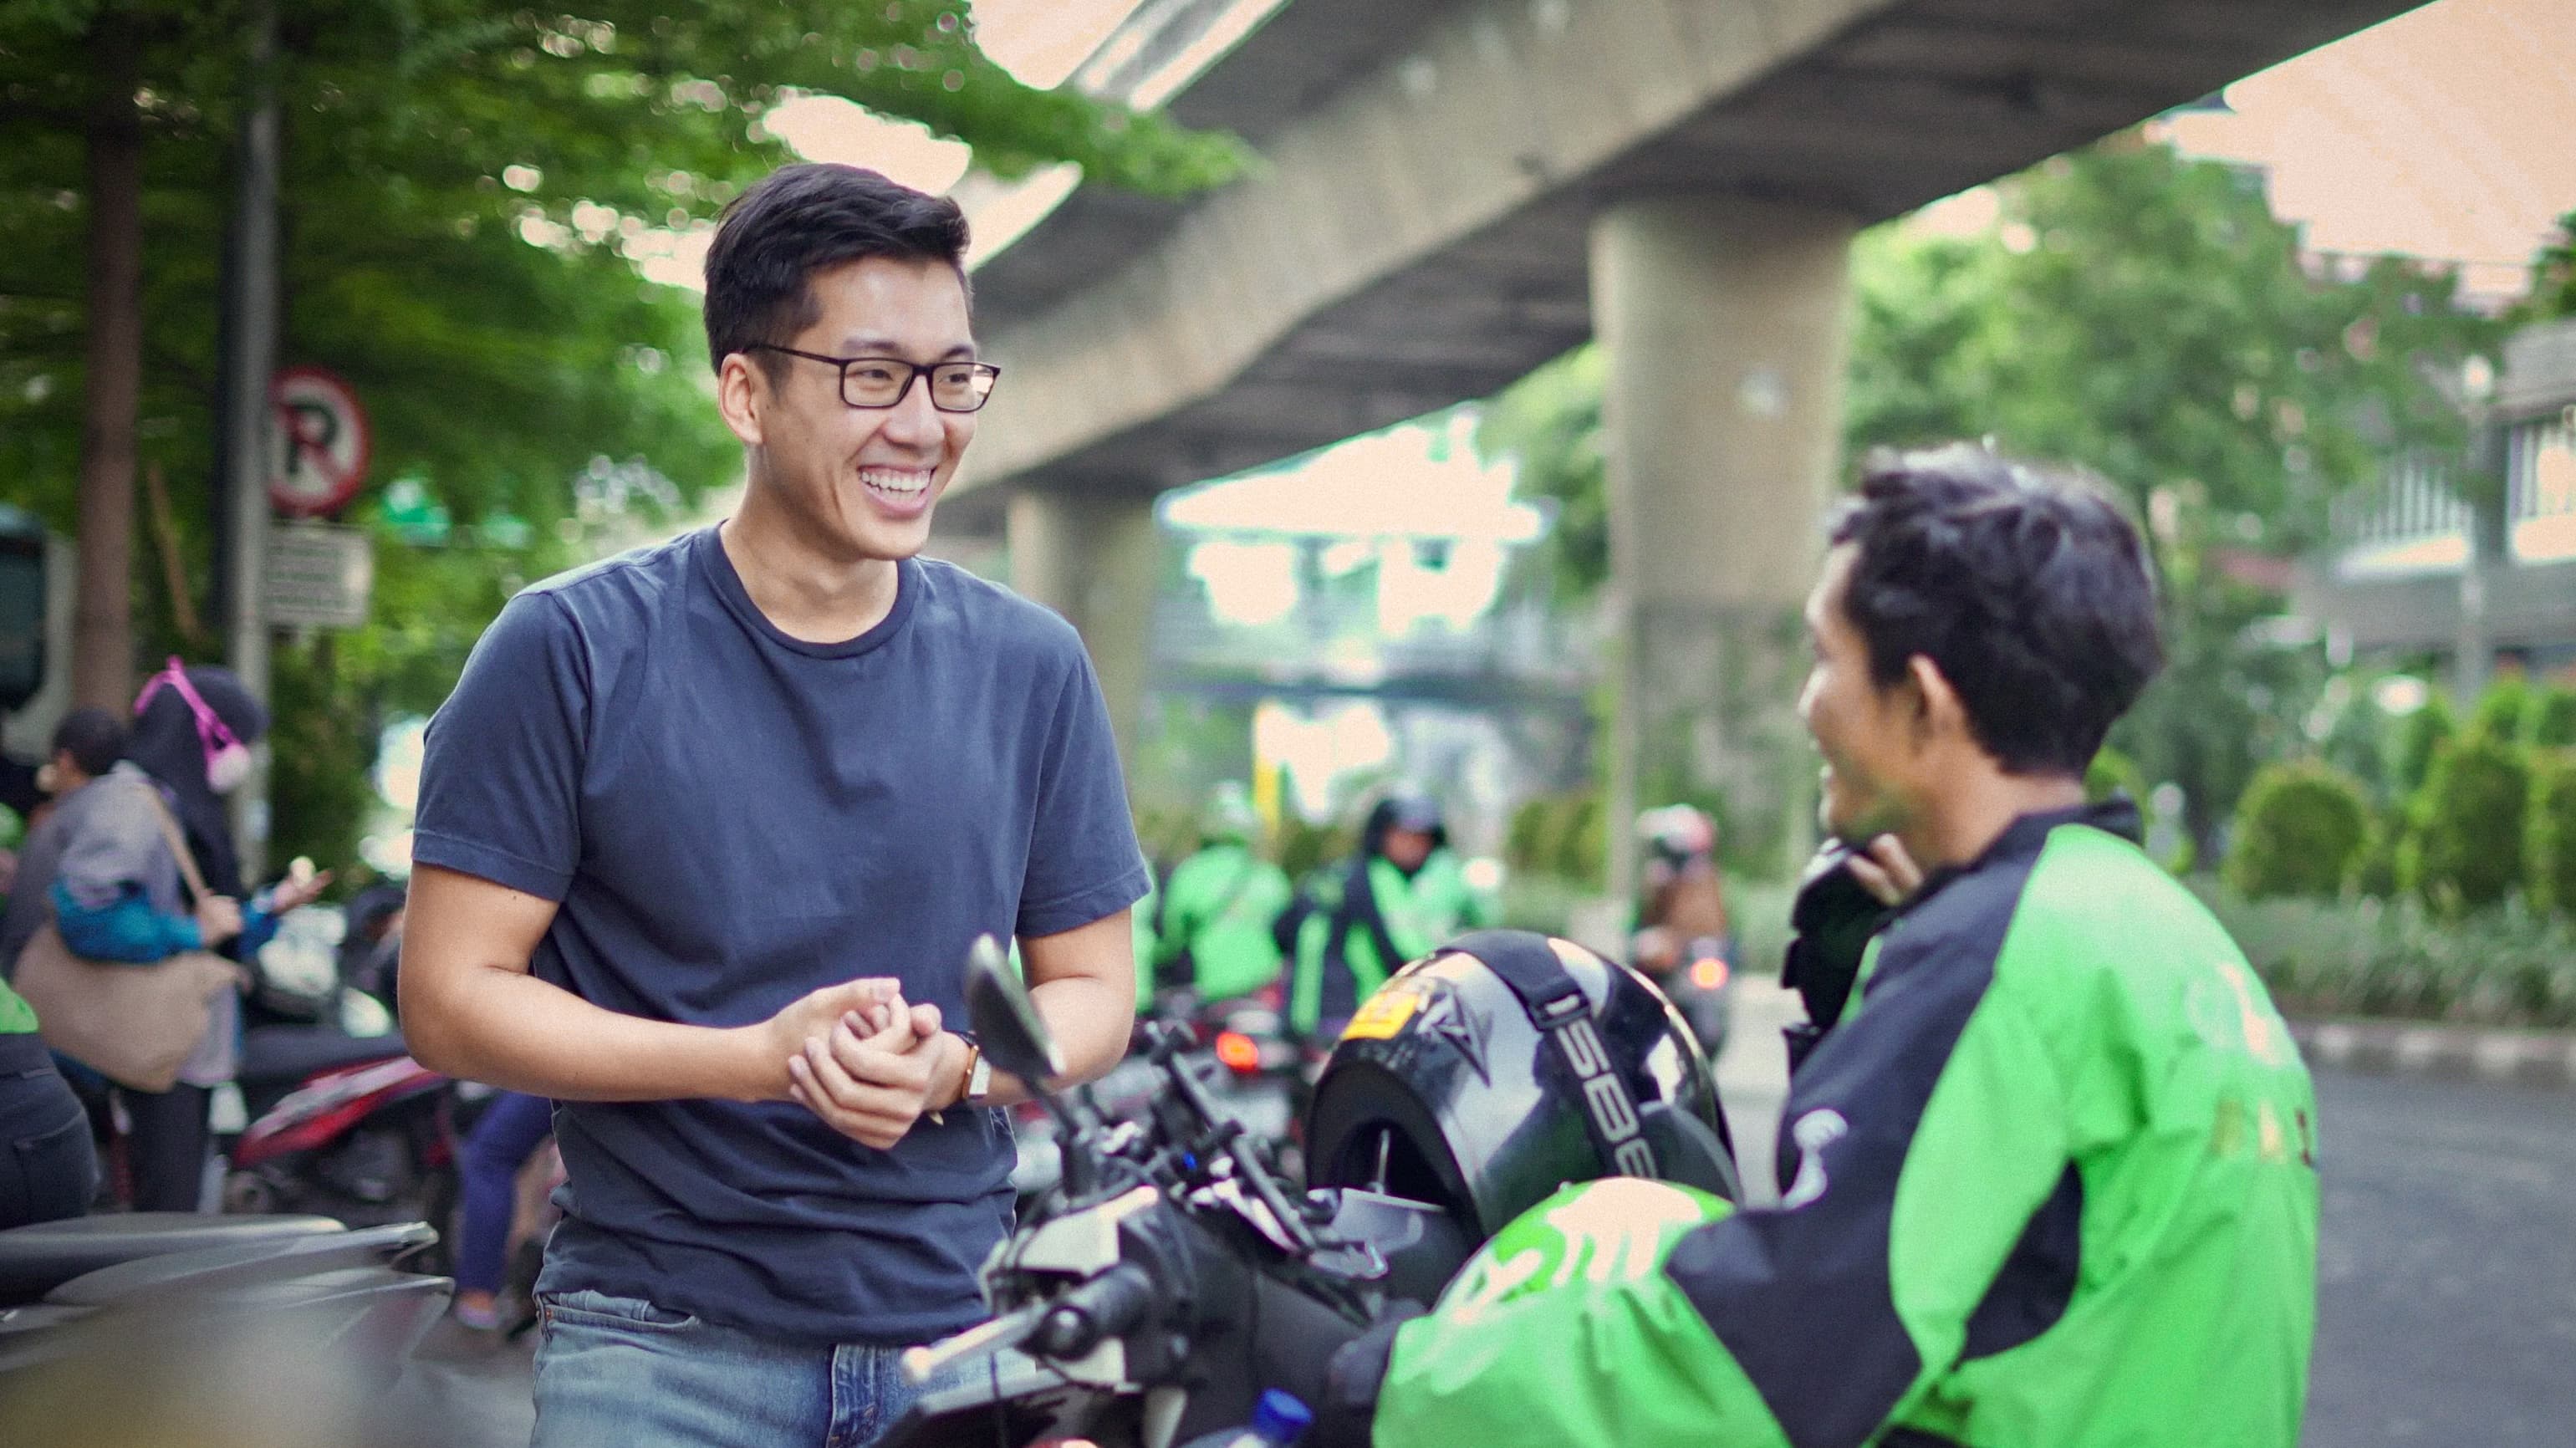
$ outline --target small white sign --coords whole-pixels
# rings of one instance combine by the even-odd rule
[[[372,541],[362,529],[311,523],[280,523],[271,528],[267,551],[266,584],[266,615],[271,624],[281,627],[356,628],[368,621],[373,575]]]

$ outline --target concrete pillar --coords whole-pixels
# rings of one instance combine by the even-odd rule
[[[1634,896],[1636,810],[1702,789],[1722,795],[1733,832],[1776,841],[1785,860],[1811,847],[1815,761],[1793,709],[1806,664],[1798,614],[1823,548],[1819,522],[1840,462],[1848,303],[1848,249],[1856,224],[1846,216],[1720,195],[1647,200],[1607,211],[1592,228],[1590,268],[1595,331],[1607,355],[1605,415],[1621,704],[1612,739],[1611,887],[1620,899]]]
[[[1061,613],[1080,631],[1101,682],[1122,755],[1132,769],[1150,662],[1151,624],[1159,561],[1153,498],[1064,494],[1024,489],[1011,496],[1006,521],[1010,579],[1016,591]]]

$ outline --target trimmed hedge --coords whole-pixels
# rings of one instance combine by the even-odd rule
[[[2450,709],[2442,694],[2432,694],[2422,706],[2404,717],[2399,726],[2393,773],[2394,796],[2401,800],[2412,797],[2427,782],[2435,756],[2457,731]]]
[[[2411,860],[2400,860],[2413,892],[2445,914],[2497,904],[2522,885],[2529,770],[2523,751],[2511,740],[2480,729],[2460,737],[2438,749],[2419,806]]]
[[[2249,899],[2295,896],[2331,897],[2339,893],[2361,858],[2369,827],[2369,810],[2360,784],[2341,771],[2316,761],[2269,765],[2256,773],[2239,803],[2224,871],[2228,884]]]
[[[2543,690],[2533,698],[2528,715],[2528,740],[2534,747],[2547,749],[2576,746],[2576,689],[2553,687]]]
[[[2192,886],[2217,914],[2286,1012],[2304,1017],[2376,1016],[2524,1027],[2576,1027],[2576,930],[2565,919],[2536,915],[2517,902],[2447,920],[2414,899],[2329,902],[2301,899],[2248,901],[2204,878]]]
[[[2526,831],[2527,891],[2534,911],[2576,915],[2576,747],[2533,751]]]

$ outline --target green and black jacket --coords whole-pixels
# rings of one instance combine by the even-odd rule
[[[1499,1234],[1428,1315],[1396,1331],[1372,1422],[1375,1448],[1547,1445],[1551,1448],[1918,1445],[2042,1448],[2143,1444],[2288,1448],[2296,1442],[2313,1324],[2317,1204],[2314,1104],[2305,1068],[2263,988],[2217,921],[2134,845],[2135,811],[2117,805],[2021,818],[1973,865],[1936,877],[1870,948],[1856,1004],[1797,1073],[1783,1117],[1780,1208],[1746,1210],[1660,1183],[1613,1181],[1569,1189]]]

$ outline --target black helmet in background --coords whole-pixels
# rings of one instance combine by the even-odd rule
[[[1309,1186],[1370,1188],[1441,1207],[1478,1243],[1566,1183],[1617,1175],[1649,1176],[1694,1186],[1736,1201],[1739,1191],[1727,1130],[1707,1060],[1686,1023],[1643,975],[1571,942],[1525,931],[1474,932],[1403,968],[1361,1006],[1318,1079],[1307,1121]]]
[[[1437,799],[1426,792],[1409,788],[1400,788],[1391,792],[1373,807],[1363,823],[1360,844],[1362,857],[1382,854],[1386,837],[1393,829],[1404,829],[1430,835],[1434,850],[1446,846],[1447,834],[1444,813]]]

